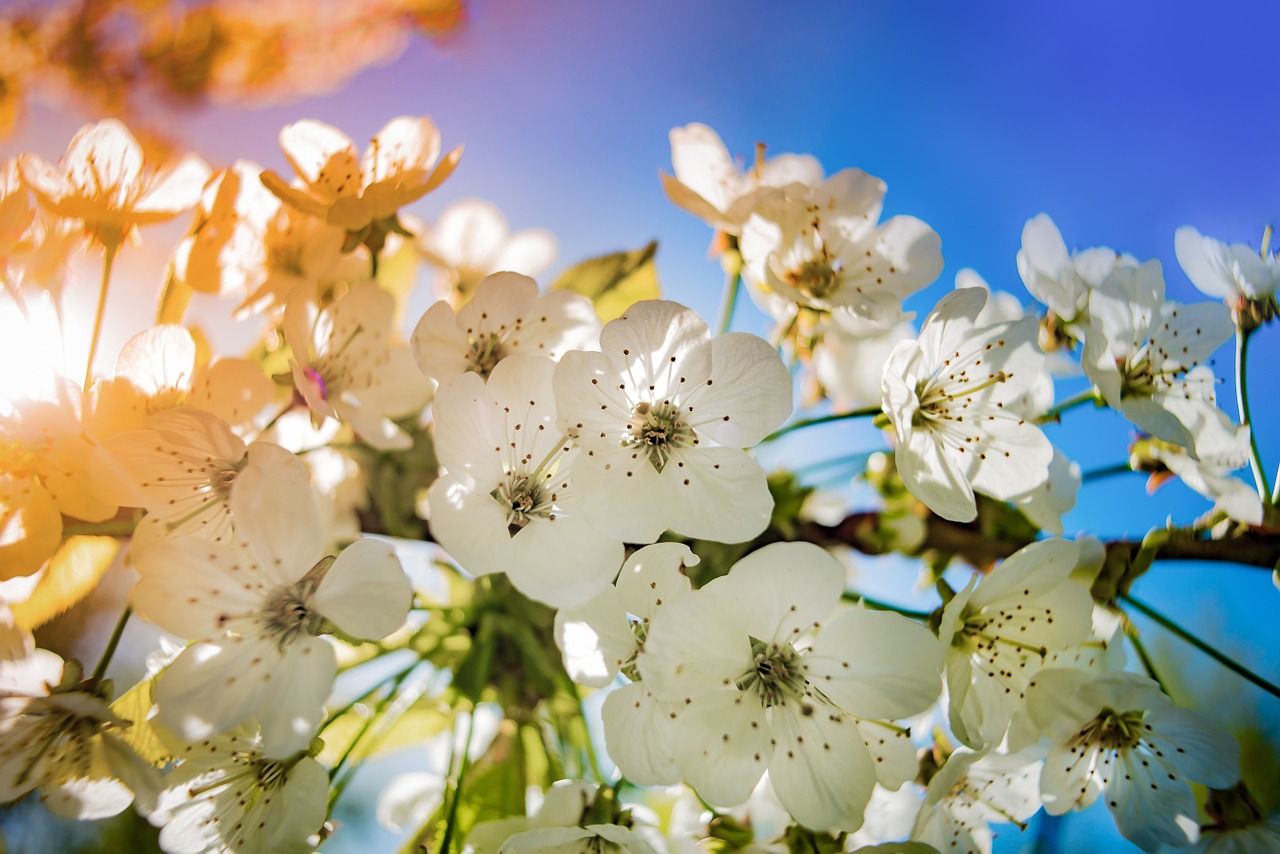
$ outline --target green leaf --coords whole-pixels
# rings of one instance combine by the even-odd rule
[[[367,758],[404,749],[418,747],[447,728],[451,717],[441,712],[433,700],[430,706],[424,701],[419,705],[408,709],[383,733],[376,739],[366,737],[353,753],[351,761],[358,762]],[[371,710],[366,709],[361,712],[352,709],[326,725],[323,732],[324,749],[317,758],[322,764],[332,766],[345,751],[353,738],[357,736]]]
[[[618,317],[637,301],[660,298],[660,290],[654,259],[657,249],[657,242],[653,241],[639,250],[613,253],[586,260],[565,271],[551,286],[551,290],[569,290],[583,295],[591,300],[601,320],[607,322]]]
[[[121,739],[144,760],[156,766],[162,765],[172,758],[173,754],[160,737],[151,721],[154,705],[154,694],[155,678],[151,677],[143,680],[122,695],[111,704],[112,712],[122,719],[130,721],[132,725],[118,733]]]

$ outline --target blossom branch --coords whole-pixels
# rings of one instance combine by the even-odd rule
[[[1280,536],[1252,532],[1234,538],[1219,540],[1174,538],[1160,549],[1159,556],[1161,560],[1190,560],[1234,563],[1271,570],[1280,562]],[[957,523],[930,516],[926,523],[926,533],[917,551],[931,550],[958,555],[976,567],[988,567],[1028,544],[1028,540],[999,538],[984,532],[978,523]],[[886,554],[893,550],[885,545],[879,533],[882,526],[880,513],[871,511],[852,514],[836,525],[828,526],[811,521],[800,526],[796,538],[826,545],[844,544],[870,555]],[[1108,552],[1118,552],[1131,560],[1139,552],[1141,541],[1121,539],[1103,543]]]
[[[852,419],[878,416],[883,410],[877,406],[863,408],[840,413],[835,413],[806,419],[802,419],[782,427],[766,437],[763,441],[768,442],[773,441],[789,433],[806,427]]]
[[[1090,402],[1097,403],[1098,399],[1095,390],[1091,388],[1055,405],[1036,420],[1038,424],[1054,423],[1060,423],[1062,414],[1067,411]]]

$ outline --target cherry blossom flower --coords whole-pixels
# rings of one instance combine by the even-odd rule
[[[149,511],[135,539],[135,557],[147,535],[172,536],[197,535],[216,542],[231,540],[233,526],[232,497],[242,482],[271,491],[272,500],[303,506],[311,500],[310,478],[306,464],[294,454],[275,444],[259,441],[247,446],[225,423],[212,414],[188,407],[180,407],[150,416],[145,428],[123,432],[106,440],[106,447],[129,473],[142,499],[137,503]]]
[[[638,302],[601,331],[601,352],[572,351],[563,356],[555,371],[555,390],[559,427],[583,450],[574,463],[574,482],[581,495],[583,514],[605,533],[631,543],[650,543],[667,529],[693,537],[736,543],[752,538],[766,527],[772,507],[762,468],[742,449],[756,444],[786,419],[791,410],[791,380],[777,353],[760,338],[739,332],[712,338],[704,321],[686,307],[663,300]]]
[[[657,697],[679,707],[673,754],[683,778],[712,805],[725,806],[745,802],[766,768],[780,800],[800,823],[813,829],[857,829],[877,778],[876,764],[858,721],[883,722],[922,712],[937,697],[942,654],[930,631],[895,614],[849,609],[826,621],[844,589],[845,570],[829,553],[810,543],[776,543],[750,553],[722,577],[656,613],[636,664]]]
[[[318,428],[328,416],[350,424],[360,438],[378,449],[407,449],[412,443],[410,437],[391,421],[391,417],[407,415],[425,405],[430,396],[429,383],[413,368],[408,346],[393,341],[391,334],[395,304],[394,298],[373,282],[364,282],[324,309],[318,309],[308,288],[299,287],[289,295],[284,322],[285,339],[292,351],[291,367],[295,386],[310,410],[313,426]]]
[[[179,636],[196,639],[159,678],[155,695],[161,721],[190,742],[228,731],[253,716],[261,723],[265,753],[281,758],[307,747],[322,714],[322,705],[331,690],[336,669],[333,648],[318,636],[337,629],[354,638],[380,639],[402,625],[413,593],[392,548],[384,541],[365,537],[343,550],[336,559],[321,555],[322,533],[314,506],[276,502],[266,484],[271,471],[251,481],[248,468],[230,499],[238,540],[230,545],[178,537],[155,540],[134,556],[140,580],[132,595],[133,605],[146,619]]]
[[[999,743],[1022,701],[1030,678],[1043,666],[1049,655],[1084,643],[1091,634],[1093,603],[1087,588],[1068,578],[1079,562],[1080,549],[1074,542],[1054,539],[1033,543],[1013,554],[979,581],[977,575],[943,607],[938,636],[945,653],[951,729],[962,742],[976,748]]]
[[[433,408],[438,456],[445,471],[430,487],[431,528],[436,540],[470,573],[506,572],[513,584],[525,594],[558,607],[578,604],[596,595],[610,584],[625,555],[621,539],[598,531],[583,514],[575,479],[579,455],[557,430],[552,383],[555,363],[538,356],[511,356],[496,365],[487,383],[474,373],[464,374],[440,391]]]
[[[738,235],[751,211],[755,191],[765,187],[780,187],[792,184],[816,185],[823,181],[823,170],[817,160],[809,155],[783,154],[767,159],[763,157],[763,145],[757,145],[755,163],[745,170],[733,160],[723,142],[711,128],[698,122],[671,130],[670,137],[675,177],[665,174],[660,175],[664,191],[674,204],[702,219],[714,228],[730,235]]]
[[[1069,253],[1059,230],[1047,214],[1041,213],[1027,222],[1022,233],[1022,246],[1017,255],[1019,273],[1029,292],[1065,323],[1082,322],[1087,312],[1090,290],[1097,287],[1117,266],[1137,266],[1136,259],[1104,247],[1098,247]]]
[[[0,801],[9,802],[37,788],[41,790],[44,802],[53,812],[66,817],[90,820],[116,815],[130,805],[136,797],[146,806],[154,800],[159,788],[159,775],[119,737],[131,724],[112,713],[108,700],[94,685],[81,682],[82,670],[77,662],[66,662],[47,650],[37,650],[24,659],[0,662]]]
[[[1200,234],[1193,226],[1182,226],[1175,234],[1175,252],[1180,265],[1192,283],[1206,295],[1222,299],[1229,307],[1238,308],[1244,300],[1263,298],[1274,293],[1280,281],[1280,258],[1273,254],[1263,255],[1245,244],[1228,244]]]
[[[420,319],[411,338],[413,353],[423,373],[443,385],[465,372],[473,371],[486,378],[500,360],[514,352],[543,356],[555,360],[571,349],[596,349],[601,325],[589,299],[571,291],[557,290],[539,296],[536,284],[530,277],[503,271],[488,276],[474,288],[474,298],[456,313],[447,301],[437,301]]]
[[[415,245],[424,258],[439,269],[440,277],[436,293],[459,307],[472,298],[482,279],[500,271],[508,271],[535,278],[550,268],[557,254],[557,242],[551,233],[543,229],[528,229],[511,233],[506,218],[496,205],[480,199],[466,199],[454,203],[443,210],[432,226],[416,235]]]
[[[656,854],[654,848],[636,831],[640,829],[633,814],[626,819],[632,826],[589,822],[593,818],[609,818],[597,814],[605,810],[596,810],[599,787],[586,781],[566,779],[559,781],[547,790],[543,799],[528,809],[528,816],[483,822],[476,825],[467,838],[468,849],[478,854],[589,854],[606,851],[622,854]]]
[[[94,433],[101,437],[144,426],[149,415],[184,405],[202,409],[233,425],[246,425],[271,403],[275,395],[275,386],[256,364],[246,359],[222,358],[206,366],[197,366],[197,347],[191,335],[183,326],[162,323],[128,339],[118,356],[113,378],[100,383],[94,418]]]
[[[976,517],[975,490],[999,499],[1011,499],[1046,481],[1054,449],[1036,424],[1013,411],[1009,404],[1024,394],[1039,375],[1044,358],[1035,343],[1037,331],[1033,319],[976,328],[974,321],[987,299],[982,288],[963,288],[945,296],[924,323],[918,340],[900,342],[886,361],[882,382],[883,405],[895,431],[897,469],[908,490],[937,514],[953,521],[969,521]]]
[[[1179,478],[1194,491],[1214,502],[1215,509],[1238,521],[1253,525],[1262,525],[1263,509],[1260,497],[1252,486],[1229,473],[1248,464],[1250,449],[1250,426],[1236,427],[1223,421],[1209,422],[1197,438],[1198,459],[1181,446],[1150,439],[1145,442],[1147,455],[1164,470],[1153,473],[1146,484],[1149,495],[1171,476]]]
[[[291,207],[343,229],[359,238],[348,244],[353,247],[364,241],[374,227],[394,218],[399,209],[429,193],[449,177],[462,155],[461,145],[440,159],[440,132],[429,118],[402,116],[391,120],[373,137],[362,159],[353,143],[342,131],[316,120],[303,120],[287,126],[280,132],[280,147],[304,185],[297,189],[272,171],[262,172],[261,181],[274,194]]]
[[[80,388],[64,378],[57,377],[51,399],[6,399],[0,395],[0,565],[0,577],[32,574],[60,545],[63,528],[62,515],[89,522],[100,522],[115,516],[122,495],[131,495],[129,478],[105,449],[90,438],[84,426],[85,400]]]
[[[1081,361],[1086,374],[1108,404],[1149,434],[1197,452],[1198,436],[1223,430],[1228,419],[1216,405],[1215,382],[1211,368],[1203,364],[1219,346],[1231,337],[1235,328],[1224,305],[1209,302],[1186,305],[1166,301],[1160,262],[1151,260],[1136,268],[1119,267],[1089,294],[1089,318]]]
[[[934,281],[943,267],[939,236],[928,225],[911,216],[896,216],[878,225],[886,187],[883,181],[857,169],[845,169],[814,188],[797,184],[761,193],[754,202],[740,241],[745,276],[754,284],[798,305],[825,310],[842,308],[883,326],[901,321],[903,299]]]
[[[685,544],[657,543],[637,550],[624,564],[616,584],[582,605],[557,611],[554,634],[565,659],[566,670],[575,681],[593,687],[605,687],[622,671],[633,681],[607,695],[601,713],[612,757],[638,786],[670,784],[680,780],[672,752],[675,720],[679,712],[678,706],[657,699],[636,666],[636,657],[643,649],[652,619],[660,609],[688,596],[692,590],[684,569],[700,561]]]
[[[1020,826],[1041,808],[1039,782],[1041,763],[1017,755],[1009,756],[961,748],[951,754],[930,781],[910,838],[931,845],[939,851],[950,851],[959,854],[991,854],[992,834],[988,824],[1012,822]]]
[[[106,247],[117,247],[140,226],[169,220],[194,206],[210,173],[208,165],[193,153],[159,170],[144,169],[142,148],[126,127],[116,119],[107,119],[81,128],[72,140],[59,168],[33,154],[24,154],[18,160],[22,178],[42,206],[60,217],[83,220],[85,230]]]
[[[173,747],[182,763],[164,779],[165,786],[147,820],[160,828],[159,845],[167,854],[202,854],[229,851],[246,853],[309,852],[316,846],[308,839],[321,830],[328,811],[329,778],[323,766],[304,751],[285,758],[268,758],[259,735],[246,727],[230,733],[212,736],[194,744],[174,742]]]
[[[1039,672],[1029,685],[1027,700],[1029,715],[1051,744],[1039,782],[1047,811],[1054,816],[1089,806],[1103,793],[1121,834],[1146,851],[1155,851],[1160,845],[1185,846],[1197,840],[1197,807],[1187,780],[1218,788],[1233,787],[1240,775],[1238,744],[1195,712],[1174,705],[1152,680],[1137,674],[1116,671],[1099,675],[1072,669],[1051,668]]]

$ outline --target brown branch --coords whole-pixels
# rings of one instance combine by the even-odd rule
[[[1220,540],[1175,538],[1159,549],[1159,560],[1191,560],[1225,562],[1272,570],[1280,563],[1280,533],[1252,531],[1241,536]],[[1024,546],[1028,541],[993,538],[982,532],[976,523],[954,523],[935,516],[925,519],[927,533],[917,552],[932,551],[955,555],[978,568],[986,568]],[[869,556],[888,553],[893,550],[885,547],[879,512],[854,513],[833,527],[811,522],[800,525],[795,538],[825,545],[845,544]],[[1121,552],[1129,562],[1141,547],[1141,541],[1122,539],[1103,543],[1109,552]]]

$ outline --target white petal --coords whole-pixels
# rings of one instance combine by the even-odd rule
[[[558,609],[555,617],[554,634],[557,645],[562,653],[566,670],[575,682],[594,688],[604,687],[612,681],[620,668],[635,651],[636,639],[630,628],[623,605],[615,588],[609,587],[582,605]]]
[[[688,410],[690,423],[721,445],[737,448],[752,447],[783,423],[792,411],[792,390],[791,377],[775,349],[758,336],[742,333],[730,333],[717,337],[712,343],[712,374],[707,381],[682,399],[682,406]]]
[[[262,728],[263,750],[268,757],[284,758],[307,748],[323,716],[323,705],[332,691],[336,670],[336,661],[332,645],[318,638],[304,635],[289,645],[264,693],[257,715]]]
[[[897,614],[850,608],[836,617],[821,630],[805,660],[810,682],[843,709],[862,718],[888,720],[906,717],[922,711],[937,699],[941,689],[939,674],[942,666],[942,652],[936,639],[929,630]]]
[[[693,703],[680,708],[673,753],[683,778],[711,805],[724,807],[736,805],[747,800],[768,765],[771,751],[769,733],[760,703],[754,698],[732,688],[703,694]]]
[[[681,779],[672,754],[677,724],[668,707],[655,699],[645,683],[641,681],[626,685],[610,693],[605,699],[601,712],[609,755],[628,779],[639,786],[671,785]]]
[[[875,768],[854,719],[822,704],[795,709],[790,702],[784,709],[774,709],[772,728],[777,743],[769,763],[770,780],[780,800],[801,824],[816,830],[830,829],[855,830],[862,825],[863,811],[871,796],[876,780]]]
[[[216,643],[202,642],[186,648],[161,676],[155,689],[158,712],[163,723],[189,741],[201,741],[216,733],[224,732],[256,714],[269,692],[274,690],[273,680],[286,675],[281,666],[285,659],[273,641],[260,638],[228,637]]]
[[[413,590],[394,550],[387,541],[365,536],[343,550],[329,569],[315,593],[314,606],[324,616],[335,623],[341,631],[356,638],[368,640],[379,640],[393,632],[403,624],[413,598]]]

